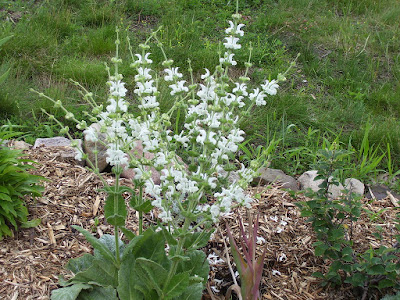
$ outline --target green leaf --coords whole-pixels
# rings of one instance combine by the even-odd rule
[[[34,220],[27,221],[22,223],[21,226],[23,228],[30,228],[38,226],[41,222],[41,219],[32,219]]]
[[[204,287],[203,286],[201,283],[197,283],[195,284],[189,285],[183,292],[181,295],[175,298],[177,300],[184,300],[201,299],[203,292]]]
[[[379,289],[390,288],[388,287],[393,287],[396,283],[389,279],[384,279],[380,281],[379,280],[378,287]]]
[[[76,300],[82,290],[92,288],[92,286],[87,284],[78,283],[71,286],[58,289],[52,291],[51,296],[51,300]]]
[[[140,204],[135,203],[132,198],[131,202],[130,203],[131,207],[135,209],[136,211],[146,213],[150,212],[153,208],[153,206],[149,200],[144,202]]]
[[[104,208],[105,216],[108,223],[115,226],[123,226],[125,225],[125,221],[127,214],[127,209],[125,204],[125,200],[121,194],[117,194],[113,193],[108,195],[106,201]]]
[[[384,275],[385,273],[385,267],[382,265],[376,265],[372,266],[368,268],[367,269],[367,273],[370,275]]]
[[[11,197],[7,194],[5,193],[1,193],[0,191],[0,200],[10,201],[10,202],[12,201]]]
[[[105,259],[112,262],[116,265],[116,261],[114,256],[110,250],[103,244],[97,239],[93,236],[87,231],[80,227],[75,225],[72,225],[72,227],[84,235],[86,239],[94,248],[100,252]]]
[[[76,274],[77,273],[86,270],[91,266],[93,265],[93,260],[95,259],[93,255],[87,253],[80,257],[72,259],[70,259],[66,265],[66,268]]]
[[[185,273],[180,273],[173,276],[170,281],[169,280],[168,286],[164,286],[164,292],[166,295],[167,299],[173,299],[183,293],[184,290],[188,287],[189,283],[189,272],[183,272]]]
[[[87,269],[83,271],[77,273],[74,278],[68,281],[74,283],[84,283],[95,284],[103,286],[108,286],[110,285],[114,287],[118,287],[118,270],[112,262],[96,258],[92,261],[92,265]]]
[[[203,283],[207,282],[207,280],[210,270],[209,263],[204,252],[200,250],[191,250],[193,251],[186,252],[185,256],[189,258],[188,260],[183,261],[179,263],[177,270],[180,272],[190,271],[190,275],[193,276],[198,276],[203,279]]]
[[[114,258],[116,255],[116,249],[115,240],[115,236],[107,234],[104,234],[97,240],[110,250]],[[120,253],[123,253],[123,251],[125,247],[124,243],[118,238],[119,247]],[[97,257],[102,254],[96,249],[94,251],[94,255]]]
[[[116,300],[120,299],[117,296],[115,288],[111,287],[106,287],[94,286],[92,290],[86,290],[82,291],[79,295],[78,300]]]
[[[168,274],[167,270],[165,269],[159,264],[151,260],[144,258],[140,257],[136,259],[136,271],[135,275],[138,284],[145,285],[148,290],[155,290],[159,296],[163,295],[162,289],[165,282],[167,278]]]
[[[212,233],[213,232],[202,231],[201,232],[189,233],[191,234],[187,235],[185,240],[184,247],[185,249],[189,249],[193,248],[194,249],[198,249],[205,246],[208,242]]]
[[[133,300],[143,300],[144,298],[143,294],[139,290],[135,289],[135,283],[136,278],[134,274],[136,273],[135,264],[136,266],[136,258],[132,255],[127,255],[121,262],[121,266],[118,274],[118,278],[119,284],[117,289],[120,299]]]
[[[13,35],[11,35],[6,37],[5,37],[1,39],[0,40],[0,47],[13,37]]]
[[[323,244],[321,245],[319,245],[315,247],[315,254],[316,256],[320,256],[324,255],[325,251],[329,248],[327,245]]]
[[[131,231],[123,226],[121,227],[120,228],[120,229],[128,240],[131,241],[132,239],[136,237],[136,234]]]

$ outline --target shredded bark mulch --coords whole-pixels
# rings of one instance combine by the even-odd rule
[[[68,260],[93,251],[82,235],[70,226],[78,225],[92,232],[98,237],[106,233],[112,234],[113,230],[106,222],[103,213],[105,193],[99,190],[103,185],[102,181],[85,168],[77,165],[74,160],[66,159],[61,155],[63,148],[41,148],[26,150],[27,157],[39,163],[31,172],[45,177],[49,180],[43,182],[45,189],[43,197],[35,199],[26,199],[31,219],[40,218],[42,223],[34,228],[19,230],[14,237],[3,238],[0,242],[0,299],[49,299],[52,290],[57,288],[59,274],[68,279],[71,275],[64,267]],[[300,195],[294,200],[289,193],[275,185],[252,188],[248,191],[257,198],[252,207],[251,212],[254,216],[259,212],[260,218],[258,255],[266,247],[263,276],[260,289],[263,299],[307,300],[328,299],[360,299],[360,292],[347,285],[337,288],[320,286],[321,280],[312,277],[312,273],[327,271],[330,263],[314,256],[313,244],[315,237],[310,224],[303,218],[294,203],[306,199]],[[226,255],[227,249],[223,243],[227,236],[224,222],[229,224],[237,241],[241,239],[238,224],[238,217],[243,218],[246,229],[248,225],[246,210],[242,209],[232,214],[224,217],[204,252],[217,258],[211,268],[207,288],[204,292],[203,299],[223,299],[229,287],[234,283],[227,263],[232,263],[232,272],[236,271],[232,257],[228,260]],[[355,249],[364,251],[371,247],[376,248],[382,244],[372,234],[379,224],[383,229],[382,234],[386,246],[394,246],[396,230],[394,226],[396,211],[392,208],[398,204],[390,196],[381,200],[373,200],[363,199],[363,206],[380,216],[373,224],[367,214],[363,213],[353,232]],[[137,232],[137,217],[134,211],[129,211],[127,227]],[[372,292],[368,299],[380,299],[381,294]],[[148,223],[155,222],[156,213],[152,216],[146,216]],[[113,182],[112,175],[105,175],[105,180],[109,183]],[[129,180],[123,180],[123,184],[133,186]],[[385,208],[382,214],[378,213]],[[239,284],[241,279],[236,278]]]

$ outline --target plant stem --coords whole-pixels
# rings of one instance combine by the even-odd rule
[[[143,231],[143,212],[141,211],[139,211],[139,235],[141,235]],[[140,186],[139,189],[139,199],[141,205],[143,202],[143,186]]]
[[[120,264],[120,256],[119,241],[119,237],[118,239],[119,233],[118,226],[115,226],[114,231],[115,242],[116,248],[116,259],[117,265],[119,268]]]

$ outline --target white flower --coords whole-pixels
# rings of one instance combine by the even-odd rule
[[[165,210],[161,212],[158,217],[162,220],[162,222],[166,223],[172,221],[172,217],[170,212],[168,211],[167,213]]]
[[[265,93],[269,94],[270,95],[275,95],[277,94],[277,90],[279,87],[276,80],[274,80],[270,81],[266,80],[264,85],[263,83],[261,86]]]
[[[233,59],[234,53],[228,54],[230,53],[226,52],[224,53],[224,57],[221,57],[219,61],[221,62],[219,63],[226,63],[232,65],[237,65],[237,62]]]
[[[229,20],[230,27],[225,30],[226,33],[229,34],[236,34],[242,36],[244,35],[244,33],[241,29],[241,28],[246,25],[242,24],[238,24],[235,28],[235,26],[233,22]]]
[[[163,71],[167,73],[168,74],[164,76],[164,80],[167,81],[172,81],[176,78],[182,78],[182,73],[179,73],[178,70],[179,69],[177,66],[176,68],[166,69]]]
[[[212,79],[214,78],[211,76],[210,75],[210,71],[206,68],[205,67],[206,73],[203,75],[201,75],[201,79],[202,79],[204,80],[209,78]]]
[[[144,83],[140,82],[137,82],[137,89],[134,90],[134,94],[135,93],[139,95],[146,94],[151,94],[157,91],[156,87],[153,87],[153,84],[154,80],[149,80],[151,81],[145,81]]]
[[[235,83],[236,87],[232,90],[232,92],[240,95],[246,96],[248,95],[247,91],[247,87],[245,83],[239,84],[240,83]]]
[[[143,80],[148,80],[152,79],[152,76],[148,73],[152,70],[151,69],[139,67],[137,70],[138,74],[138,75],[135,76],[135,81],[139,81],[145,79]]]
[[[236,43],[239,41],[239,38],[237,38],[233,36],[223,38],[227,41],[226,42],[222,44],[224,44],[225,48],[230,49],[240,49],[241,47],[241,45]]]
[[[277,270],[272,270],[272,275],[275,276],[281,276],[281,272]]]
[[[137,106],[141,109],[149,109],[154,108],[159,106],[159,102],[156,100],[156,96],[146,96],[141,99],[141,104]]]
[[[143,57],[139,54],[135,54],[135,56],[139,59],[135,62],[137,62],[141,64],[151,64],[153,61],[147,57],[152,53],[146,53],[144,57]]]
[[[260,92],[259,88],[257,88],[253,90],[253,93],[250,93],[249,98],[252,101],[256,100],[255,101],[255,102],[257,106],[265,105],[266,103],[266,101],[264,99],[266,96],[262,91]]]
[[[97,133],[93,127],[89,127],[83,132],[85,140],[88,141],[93,142],[97,142],[98,140]]]
[[[169,87],[173,90],[169,93],[172,95],[176,95],[175,94],[185,91],[188,92],[189,90],[188,88],[184,86],[185,80],[181,80],[183,81],[179,81],[175,84],[169,85]]]
[[[110,113],[114,113],[117,111],[117,107],[120,111],[124,112],[127,112],[127,107],[128,109],[127,103],[122,99],[114,100],[116,99],[111,98],[107,100],[111,103],[106,107],[106,110]]]
[[[206,139],[207,135],[206,131],[202,129],[202,130],[199,131],[199,134],[196,139],[196,142],[204,145],[204,143]]]
[[[129,160],[127,155],[114,144],[110,144],[108,149],[106,151],[106,162],[113,166],[122,166],[122,165],[126,168],[129,163]]]
[[[117,82],[113,81],[109,81],[108,83],[110,84],[110,91],[111,95],[119,97],[125,97],[127,90],[124,86],[126,84],[119,80]]]

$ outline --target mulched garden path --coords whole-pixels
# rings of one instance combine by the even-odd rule
[[[103,212],[105,194],[96,190],[102,187],[102,182],[91,172],[75,164],[74,160],[67,160],[60,154],[64,149],[42,147],[25,151],[29,158],[39,163],[33,173],[44,176],[50,180],[44,182],[45,190],[43,197],[35,200],[27,199],[31,218],[41,218],[41,224],[35,228],[20,230],[13,238],[6,238],[0,241],[0,299],[49,299],[51,290],[57,288],[58,276],[62,275],[68,278],[71,274],[62,267],[71,259],[92,251],[91,247],[80,234],[70,227],[75,224],[93,232],[98,237],[105,233],[112,234],[112,228],[106,224]],[[322,288],[318,279],[311,276],[313,272],[328,270],[328,263],[314,256],[312,244],[315,240],[310,224],[300,217],[299,211],[294,203],[305,198],[299,195],[296,200],[277,186],[251,188],[249,192],[257,196],[251,211],[254,215],[260,212],[260,221],[259,236],[265,239],[265,244],[259,246],[258,253],[266,246],[267,251],[261,288],[262,299],[308,300],[327,299],[360,299],[360,294],[349,286]],[[240,240],[238,225],[238,214],[246,220],[247,212],[243,209],[224,218],[209,244],[204,250],[208,254],[215,254],[219,256],[211,269],[209,281],[203,299],[223,299],[227,290],[233,283],[226,259],[226,250],[223,240],[227,237],[224,223],[228,222],[236,238]],[[396,204],[389,197],[382,200],[373,200],[363,199],[364,206],[375,212],[388,208],[377,222],[382,226],[384,239],[388,245],[393,244],[396,232],[394,228],[395,212],[392,208]],[[354,231],[355,248],[361,250],[380,246],[371,234],[374,230],[376,224],[372,224],[367,215],[363,214]],[[137,231],[137,218],[135,212],[130,211],[127,227]],[[147,216],[147,222],[155,222],[156,214]],[[372,294],[369,299],[381,299],[379,294]],[[113,179],[112,175],[106,175],[106,181],[112,183]],[[124,180],[122,184],[131,185],[130,181]],[[282,232],[278,233],[276,227],[282,227]],[[95,226],[96,217],[99,225]]]

